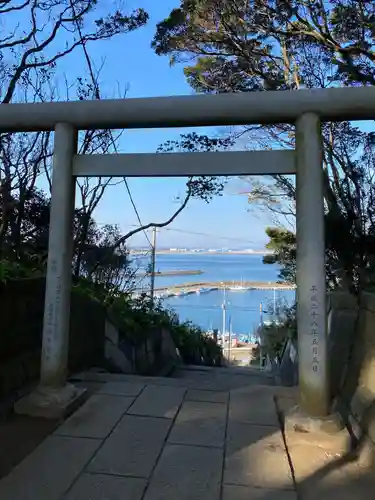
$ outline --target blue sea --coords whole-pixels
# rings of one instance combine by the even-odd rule
[[[213,329],[223,330],[223,314],[222,305],[225,299],[226,307],[225,327],[227,331],[232,330],[234,336],[253,336],[260,322],[260,303],[263,307],[263,320],[274,319],[273,313],[274,305],[294,303],[295,291],[266,290],[226,291],[224,296],[223,290],[218,290],[207,293],[173,297],[163,300],[164,305],[173,309],[179,314],[181,321],[189,320],[206,330]],[[190,282],[248,281],[274,282],[278,280],[279,267],[277,265],[263,264],[263,255],[245,254],[156,254],[156,270],[161,272],[175,270],[201,270],[204,274],[194,275],[159,277],[155,277],[155,287],[167,287]]]

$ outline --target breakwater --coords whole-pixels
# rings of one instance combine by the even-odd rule
[[[250,289],[259,290],[291,290],[295,289],[295,285],[290,283],[280,282],[245,281],[227,281],[215,282],[213,281],[209,282],[202,281],[198,282],[189,282],[177,285],[160,287],[155,288],[155,292],[161,293],[166,292],[173,294],[183,291],[186,293],[192,293],[200,291],[201,289],[210,290],[226,289],[233,290],[252,290]]]

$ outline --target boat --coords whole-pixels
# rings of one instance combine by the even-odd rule
[[[234,281],[233,280],[233,285],[228,287],[229,290],[232,291],[244,291],[248,289],[247,287],[243,285],[243,281],[241,278],[241,284],[239,285],[234,285]]]
[[[281,326],[282,323],[280,321],[276,320],[265,320],[258,326],[260,327],[264,326],[268,327],[273,326]]]

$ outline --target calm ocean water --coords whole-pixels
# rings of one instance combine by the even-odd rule
[[[156,271],[179,270],[200,270],[204,273],[200,275],[156,277],[155,287],[169,286],[188,282],[205,281],[228,281],[235,280],[272,282],[277,281],[279,268],[275,265],[269,265],[263,264],[261,255],[225,255],[215,254],[211,255],[191,254],[186,255],[182,254],[172,255],[159,253],[156,257]],[[260,323],[260,303],[264,303],[262,309],[272,311],[274,302],[294,303],[294,291],[264,290],[232,291],[226,290],[226,329],[229,330],[231,324],[234,335],[251,335]],[[168,298],[164,300],[165,305],[174,309],[179,315],[182,320],[189,320],[207,330],[212,328],[223,329],[223,317],[222,306],[224,298],[223,290],[200,294],[193,294],[185,296]],[[267,311],[263,317],[267,320]]]

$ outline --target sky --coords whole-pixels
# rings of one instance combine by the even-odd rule
[[[117,36],[108,41],[95,42],[87,47],[96,69],[101,68],[99,81],[102,98],[113,98],[125,95],[129,98],[177,95],[188,95],[194,93],[184,78],[182,63],[170,67],[168,57],[155,55],[150,46],[156,29],[156,24],[168,16],[171,10],[179,5],[179,0],[120,0],[128,12],[141,6],[148,12],[150,19],[146,26],[128,34]],[[168,228],[160,231],[157,238],[158,247],[233,248],[263,248],[267,240],[265,227],[273,224],[271,214],[263,212],[248,204],[247,198],[243,193],[249,189],[249,183],[234,177],[227,183],[222,196],[216,197],[208,204],[199,200],[191,200],[186,208]],[[183,198],[185,191],[185,180],[181,178],[128,178],[128,184],[143,224],[159,223],[168,219],[178,208],[177,197]],[[124,185],[121,181],[108,188],[94,216],[99,225],[117,224],[124,234],[140,225]],[[191,129],[126,130],[120,140],[119,151],[128,153],[155,152],[160,144],[172,139],[177,139],[181,133],[194,130],[201,133],[215,136],[220,131],[214,127]],[[69,82],[74,82],[78,76],[88,76],[82,49],[78,47],[72,54],[61,59],[56,70],[56,81],[51,82],[52,87],[56,86],[61,91],[59,99],[64,99],[64,75]],[[113,1],[103,0],[94,12],[94,19],[113,9]],[[145,234],[140,233],[129,240],[131,246],[148,246]],[[18,13],[14,24],[23,24]],[[368,131],[368,122],[359,126]],[[41,181],[41,187],[48,188],[47,184]],[[63,40],[56,40],[60,48]]]
[[[186,82],[183,72],[183,65],[170,67],[168,57],[156,56],[150,46],[155,30],[156,24],[166,17],[179,4],[178,0],[164,0],[160,3],[153,0],[128,0],[125,5],[128,11],[141,6],[151,15],[147,26],[129,34],[119,36],[109,41],[93,43],[88,49],[97,69],[104,63],[99,80],[102,97],[108,98],[117,97],[126,91],[127,98],[192,94],[192,90]],[[158,236],[158,246],[163,247],[234,248],[262,248],[267,240],[264,231],[265,226],[270,224],[269,218],[264,215],[250,212],[246,196],[235,194],[247,189],[248,185],[238,179],[232,179],[225,188],[223,196],[217,197],[209,204],[199,200],[192,200],[184,211],[167,230],[161,230]],[[180,178],[129,178],[128,183],[143,224],[154,222],[161,222],[169,218],[178,207],[176,198],[185,194],[185,180]],[[124,186],[121,182],[119,185],[109,187],[94,215],[99,224],[118,224],[123,232],[131,230],[135,225],[139,225]],[[167,140],[178,138],[180,133],[195,130],[211,135],[216,135],[219,131],[213,127],[199,129],[135,130],[125,131],[120,141],[119,151],[124,152],[155,152],[158,146]],[[83,60],[80,48],[70,56],[63,59],[59,66],[58,74],[65,72],[70,80],[83,74],[82,68]],[[147,240],[142,232],[131,239],[131,246],[147,246]]]

